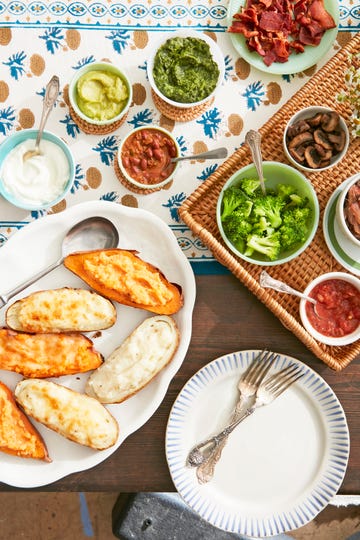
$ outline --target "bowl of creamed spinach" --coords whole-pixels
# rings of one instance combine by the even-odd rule
[[[215,42],[204,34],[192,31],[183,30],[172,34],[158,43],[147,63],[149,81],[156,94],[167,102],[178,107],[188,107],[200,104],[210,99],[221,84],[224,76],[224,61],[221,51]]]

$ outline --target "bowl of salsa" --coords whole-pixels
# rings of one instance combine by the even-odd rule
[[[303,299],[300,302],[300,315],[302,323],[306,330],[318,341],[328,345],[337,346],[347,345],[360,339],[360,280],[353,275],[342,272],[330,272],[319,276],[306,287],[304,294],[309,296],[315,300],[315,304]]]
[[[155,126],[142,126],[131,131],[121,142],[118,149],[117,158],[118,164],[121,172],[127,181],[138,188],[147,189],[160,188],[169,183],[180,166],[180,162],[172,162],[172,158],[177,158],[180,154],[180,148],[174,136],[167,130],[163,128]]]
[[[191,30],[182,29],[163,37],[156,43],[147,60],[147,74],[151,88],[161,99],[170,105],[180,108],[187,108],[201,105],[213,97],[223,82],[225,71],[225,64],[223,54],[215,41],[203,33]]]

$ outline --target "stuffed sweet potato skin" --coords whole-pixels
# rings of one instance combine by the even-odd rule
[[[40,434],[31,423],[24,413],[18,406],[10,389],[4,383],[0,382],[0,451],[23,458],[30,458],[42,460],[49,462],[51,461],[48,454],[47,448]]]
[[[81,394],[61,385],[41,379],[27,379],[19,382],[15,389],[15,398],[28,415],[44,425],[70,440],[97,450],[103,450],[112,446],[116,443],[119,433],[118,423],[108,410],[96,400],[84,394]]]
[[[157,314],[171,315],[179,311],[183,304],[181,286],[169,282],[162,272],[157,268],[139,257],[135,251],[119,249],[105,249],[69,254],[64,261],[64,265],[83,280],[93,289],[102,295],[121,304],[147,310]]]
[[[14,330],[31,333],[66,332],[87,332],[105,329],[113,325],[116,320],[116,310],[111,301],[93,291],[65,287],[63,288],[37,291],[13,303],[6,311],[6,324]]]
[[[86,372],[100,366],[103,360],[102,355],[96,351],[91,340],[82,334],[74,333],[57,333],[35,334],[21,333],[5,328],[0,328],[0,369],[7,370],[19,373],[28,378],[38,378],[55,377],[72,374]]]
[[[180,333],[173,318],[165,315],[155,315],[144,320],[105,360],[103,364],[91,374],[86,383],[85,392],[103,403],[121,403],[138,392],[152,381],[172,360],[179,346]]]

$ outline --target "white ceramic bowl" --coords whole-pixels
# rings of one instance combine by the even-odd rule
[[[94,62],[96,63],[91,63],[84,66],[78,70],[70,82],[69,87],[69,100],[71,105],[77,116],[88,123],[100,126],[109,125],[118,121],[126,114],[132,102],[132,85],[126,73],[113,64],[106,62]],[[91,71],[106,71],[114,74],[120,77],[127,87],[128,93],[128,97],[124,106],[119,114],[109,119],[101,120],[92,118],[83,113],[78,105],[77,88],[77,84],[81,76]]]
[[[30,192],[31,197],[27,196],[21,197],[16,195],[17,191],[9,189],[4,183],[2,175],[4,161],[8,156],[10,152],[22,143],[29,140],[34,140],[33,148],[35,145],[35,140],[39,131],[35,129],[27,129],[14,132],[5,139],[0,146],[0,194],[10,203],[20,208],[28,210],[42,210],[58,204],[67,194],[73,185],[75,177],[75,165],[73,156],[69,147],[61,138],[50,132],[44,131],[42,138],[43,141],[48,141],[58,147],[59,157],[63,155],[64,159],[64,167],[67,167],[68,172],[67,176],[64,180],[63,186],[58,195],[51,199],[43,202],[33,200],[32,196],[34,192]],[[58,164],[54,163],[54,169],[58,170]],[[19,164],[16,171],[22,171]],[[40,141],[40,150],[43,147]]]
[[[223,239],[228,248],[236,255],[240,258],[248,262],[264,266],[273,266],[286,263],[300,255],[310,244],[317,230],[319,219],[319,206],[316,192],[307,178],[296,169],[284,163],[265,161],[263,165],[264,176],[266,180],[266,186],[272,189],[276,188],[277,184],[289,184],[295,187],[299,195],[308,197],[311,214],[308,225],[308,234],[304,243],[286,251],[281,252],[277,259],[271,261],[260,253],[254,252],[251,257],[245,255],[236,248],[227,237],[221,222],[222,200],[224,191],[231,186],[237,186],[243,178],[258,178],[254,164],[247,165],[233,174],[224,185],[220,193],[217,203],[216,216],[218,228]]]
[[[176,157],[180,156],[180,148],[174,136],[167,130],[161,127],[153,125],[142,126],[135,129],[128,133],[128,134],[120,143],[117,154],[117,162],[121,172],[128,182],[138,188],[143,189],[158,189],[168,184],[174,177],[180,166],[180,162],[176,162],[171,173],[164,178],[158,177],[156,181],[148,182],[142,182],[138,179],[131,176],[129,164],[126,168],[123,158],[124,147],[127,143],[130,137],[138,137],[143,132],[157,132],[164,135],[167,138],[171,140],[175,149],[175,155],[169,157]],[[134,157],[138,158],[138,153]],[[145,161],[148,156],[144,156]],[[154,169],[150,174],[154,174]],[[139,164],[139,168],[141,168],[141,164]],[[150,165],[150,172],[151,170],[151,162]],[[151,159],[149,155],[149,159]],[[145,166],[144,170],[146,170]]]
[[[344,207],[345,206],[349,190],[353,186],[358,183],[360,187],[360,173],[357,173],[349,182],[349,179],[342,183],[343,187],[337,201],[335,214],[338,225],[341,231],[349,242],[355,246],[355,247],[360,248],[360,240],[357,238],[355,236],[350,229],[345,218]]]
[[[325,335],[316,330],[309,320],[306,310],[306,306],[311,305],[307,300],[301,299],[299,308],[300,310],[300,318],[305,329],[318,341],[325,344],[333,346],[343,346],[354,342],[360,339],[360,322],[354,331],[341,337],[333,337]],[[343,272],[329,272],[317,277],[308,285],[304,291],[304,294],[309,295],[315,286],[328,280],[336,279],[345,281],[351,284],[357,289],[360,298],[360,280],[356,277],[354,275]],[[319,316],[323,315],[323,313],[319,311]]]
[[[328,169],[339,163],[345,155],[348,149],[349,143],[349,130],[344,120],[340,115],[340,129],[344,132],[345,138],[344,148],[340,151],[336,151],[335,146],[332,150],[333,154],[330,160],[330,164],[326,166],[315,168],[305,165],[297,161],[291,154],[288,147],[288,134],[290,126],[293,126],[296,122],[309,119],[320,113],[327,113],[336,112],[326,107],[316,106],[312,106],[301,110],[292,117],[287,124],[283,136],[283,146],[285,154],[290,163],[301,170],[308,172],[320,172]]]
[[[170,34],[165,35],[156,43],[150,52],[147,61],[147,73],[150,85],[154,92],[164,101],[170,105],[180,108],[188,108],[198,106],[206,102],[216,94],[223,82],[225,73],[225,64],[223,55],[219,47],[214,40],[203,33],[185,29],[181,29]],[[219,69],[219,75],[215,89],[203,99],[195,102],[188,103],[184,103],[172,100],[162,93],[158,88],[154,80],[153,71],[155,57],[159,48],[168,40],[178,37],[185,38],[191,37],[202,40],[209,45],[211,54]]]

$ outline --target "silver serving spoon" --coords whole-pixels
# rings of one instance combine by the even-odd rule
[[[259,282],[261,287],[266,288],[270,288],[277,291],[297,296],[306,300],[314,304],[317,304],[317,301],[313,298],[306,295],[300,292],[281,281],[273,278],[264,270],[260,274]]]
[[[58,260],[15,288],[0,296],[0,308],[7,304],[11,298],[56,268],[61,265],[68,254],[79,251],[85,251],[99,249],[113,248],[118,245],[119,237],[118,232],[112,222],[105,218],[96,216],[88,218],[75,224],[67,233],[62,241],[61,256]]]
[[[50,112],[58,96],[59,92],[59,79],[55,74],[51,79],[47,85],[43,102],[43,109],[38,132],[35,144],[35,149],[32,149],[25,152],[23,156],[23,160],[25,161],[37,155],[41,155],[40,147],[40,143],[45,126],[47,120]]]
[[[184,160],[210,159],[226,158],[228,154],[228,152],[227,148],[223,147],[220,148],[193,155],[187,156],[181,156],[170,159],[172,163]]]
[[[251,130],[246,133],[245,142],[249,145],[253,160],[254,164],[256,168],[259,179],[261,188],[264,195],[266,194],[263,172],[262,160],[261,149],[261,134],[257,131]]]

